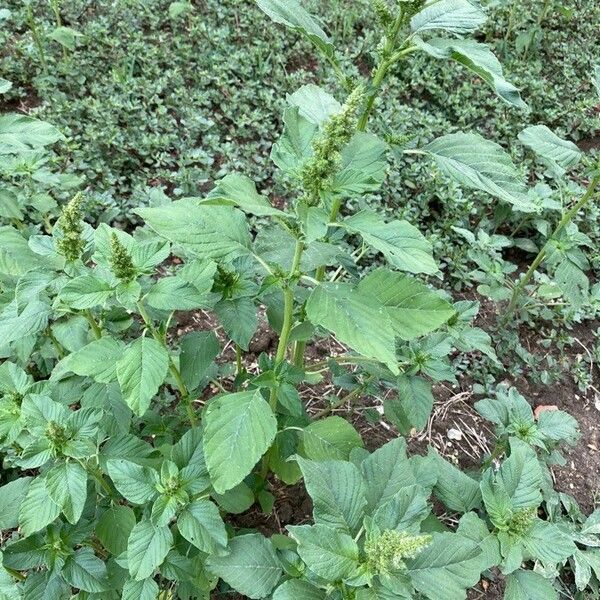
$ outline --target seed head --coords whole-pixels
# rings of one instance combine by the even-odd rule
[[[136,270],[131,257],[126,247],[122,244],[117,235],[113,232],[111,237],[110,246],[110,263],[113,274],[124,283],[128,283],[134,280],[136,276]]]
[[[82,199],[81,194],[77,194],[63,209],[58,221],[63,237],[57,241],[57,246],[58,252],[65,257],[68,262],[74,262],[80,258],[85,247],[85,243],[81,235],[83,231],[83,217],[81,209]]]
[[[432,537],[429,535],[412,535],[403,531],[389,530],[385,530],[378,536],[368,541],[365,545],[365,551],[368,562],[372,570],[379,574],[385,574],[405,569],[404,559],[409,558],[413,558],[419,554],[425,547],[431,543]]]

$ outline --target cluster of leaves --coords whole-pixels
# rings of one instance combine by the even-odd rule
[[[245,174],[229,173],[207,195],[171,201],[164,193],[134,212],[146,223],[129,233],[103,223],[94,227],[85,222],[86,202],[79,193],[42,227],[26,226],[18,215],[0,229],[0,353],[0,442],[7,484],[0,489],[4,542],[0,592],[9,598],[106,598],[207,598],[217,585],[226,585],[251,598],[329,598],[343,600],[414,597],[458,599],[494,566],[508,575],[507,598],[557,595],[559,570],[571,559],[578,588],[598,589],[596,517],[577,517],[572,500],[554,493],[546,464],[560,459],[557,446],[577,440],[576,424],[565,413],[555,412],[534,420],[527,402],[514,391],[478,405],[481,413],[498,425],[498,446],[481,472],[469,476],[433,452],[426,457],[407,458],[402,437],[369,454],[351,423],[328,412],[360,395],[398,390],[384,405],[385,417],[403,433],[427,425],[433,402],[430,381],[456,381],[449,355],[455,350],[477,350],[496,360],[488,334],[470,324],[478,312],[477,302],[453,302],[418,278],[439,272],[432,245],[412,223],[361,206],[362,197],[382,187],[390,145],[366,129],[383,81],[391,70],[417,52],[457,61],[478,74],[504,102],[519,109],[525,104],[488,47],[464,37],[486,21],[479,3],[466,0],[412,1],[376,5],[382,35],[371,80],[364,86],[345,74],[332,41],[313,17],[294,0],[258,0],[257,5],[274,20],[300,32],[324,54],[349,94],[344,104],[317,85],[304,85],[287,98],[283,133],[271,150],[272,161],[294,188],[285,211],[275,206]],[[508,155],[496,144],[472,133],[453,133],[404,149],[408,156],[426,157],[463,188],[485,192],[521,212],[530,213],[537,204]],[[222,517],[246,511],[255,501],[268,513],[275,500],[268,481],[271,474],[288,485],[303,480],[314,505],[314,525],[289,526],[289,537],[239,532]],[[14,161],[27,160],[58,139],[58,131],[44,122],[9,115],[0,122],[0,154]],[[213,310],[238,356],[234,381],[217,360],[222,345],[213,332],[198,331],[176,338],[173,325],[175,311]],[[319,384],[325,372],[350,392],[315,415],[308,414],[299,386]],[[276,351],[259,355],[256,369],[243,359],[258,325],[260,305],[278,340]],[[320,363],[305,364],[305,345],[331,335],[349,351]],[[432,496],[462,516],[456,531],[447,531],[427,502]],[[365,271],[359,261],[369,252],[380,256],[381,265]],[[190,13],[187,3],[173,3],[173,19]],[[574,518],[565,522],[561,506],[568,505]],[[209,383],[222,391],[211,398]]]

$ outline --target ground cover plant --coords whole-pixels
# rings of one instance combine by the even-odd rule
[[[5,483],[0,489],[3,540],[0,591],[6,598],[208,598],[217,593],[276,599],[462,598],[483,578],[504,580],[506,599],[598,595],[600,533],[597,510],[585,517],[571,496],[554,490],[551,467],[566,462],[560,450],[578,442],[578,423],[563,410],[535,412],[516,388],[499,385],[474,408],[495,427],[492,449],[477,468],[464,471],[432,449],[409,457],[403,436],[370,448],[352,422],[332,413],[341,405],[353,406],[362,396],[384,397],[382,418],[404,436],[428,426],[434,401],[430,382],[457,381],[451,353],[475,351],[498,363],[489,335],[473,323],[480,305],[432,288],[424,277],[440,273],[432,243],[409,220],[391,217],[367,199],[383,185],[390,153],[436,168],[462,190],[488,193],[498,210],[526,223],[548,206],[562,215],[520,283],[500,277],[490,298],[523,312],[534,293],[548,299],[553,285],[575,308],[587,288],[586,238],[572,223],[578,212],[594,198],[598,165],[542,124],[526,127],[519,140],[543,159],[558,184],[579,197],[569,209],[551,205],[550,194],[529,185],[502,147],[470,131],[447,133],[425,143],[376,133],[378,101],[387,77],[419,55],[455,61],[476,73],[507,106],[523,111],[525,102],[486,45],[470,37],[487,18],[478,2],[462,0],[375,2],[370,7],[381,37],[368,78],[349,68],[317,19],[294,1],[258,0],[264,15],[312,43],[337,77],[336,93],[315,84],[303,85],[285,98],[281,133],[270,153],[289,194],[283,206],[271,201],[244,172],[230,172],[207,193],[175,200],[156,192],[129,217],[138,227],[120,227],[97,221],[72,177],[53,172],[48,148],[63,137],[50,123],[13,113],[0,118],[0,153],[6,180],[0,261],[1,289],[0,431]],[[284,534],[266,535],[235,520],[254,504],[269,514],[279,487],[301,482],[312,500],[312,521],[289,525]],[[175,323],[182,313],[209,309],[225,332],[232,362],[223,361],[223,340],[207,329],[180,335]],[[327,379],[346,392],[308,412],[305,395]],[[277,344],[256,356],[249,351],[256,330],[267,322]],[[344,351],[315,360],[309,350],[333,335]],[[57,42],[69,51],[79,36],[62,23],[57,3]],[[580,162],[590,173],[587,192],[563,177]],[[528,284],[545,259],[555,280],[540,280],[545,294]],[[49,62],[32,12],[27,12],[43,70]],[[192,5],[171,3],[172,18],[185,18]],[[502,247],[494,233],[479,241]],[[532,53],[537,35],[525,47]]]

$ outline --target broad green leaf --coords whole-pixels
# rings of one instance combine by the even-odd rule
[[[506,587],[504,596],[504,600],[558,600],[559,596],[557,591],[552,584],[552,580],[544,578],[541,574],[532,571],[518,570],[508,576],[506,580]]]
[[[173,311],[176,310],[191,310],[201,308],[206,308],[210,304],[206,294],[199,292],[197,288],[180,276],[161,277],[150,289],[146,296],[147,303],[154,308],[161,310]]]
[[[411,18],[411,28],[414,33],[419,33],[431,30],[444,30],[450,32],[459,34],[472,32],[478,28],[485,22],[487,17],[483,11],[468,0],[438,0],[437,2],[429,3],[419,12]]]
[[[321,590],[304,580],[296,579],[292,579],[285,582],[274,591],[273,596],[273,600],[326,600],[326,594],[324,590]]]
[[[314,18],[303,8],[297,0],[257,0],[257,5],[274,21],[300,32],[305,35],[322,51],[327,55],[332,56],[334,51],[334,47],[326,33],[322,29]]]
[[[54,143],[63,137],[61,133],[54,127],[48,123],[24,115],[16,114],[6,114],[0,116],[0,155],[24,152],[40,148]]]
[[[399,269],[413,273],[436,274],[438,267],[432,255],[432,245],[419,231],[418,229],[406,221],[393,221],[386,223],[377,213],[364,210],[343,221],[342,225],[349,231],[360,235],[368,245],[381,252],[391,265]]]
[[[481,502],[481,494],[478,482],[439,455],[437,452],[432,449],[429,455],[435,457],[435,464],[437,472],[437,482],[434,489],[435,495],[451,510],[462,513],[466,513],[480,506]]]
[[[114,292],[110,284],[92,275],[83,275],[70,280],[60,291],[59,296],[60,300],[72,308],[81,309],[88,309],[105,303]]]
[[[272,443],[277,431],[276,419],[269,405],[257,389],[220,396],[208,405],[204,419],[204,454],[214,489],[219,493],[223,493],[241,483]]]
[[[522,543],[526,555],[541,561],[545,565],[550,568],[556,564],[564,561],[575,553],[577,548],[569,535],[555,524],[537,519],[530,530],[523,536]]]
[[[296,459],[302,471],[306,488],[313,502],[313,517],[316,524],[324,524],[339,530],[354,534],[362,522],[366,505],[365,488],[361,475],[356,466],[349,462],[334,460],[329,460],[318,462],[307,460],[297,457]]]
[[[116,488],[126,499],[135,504],[145,504],[149,502],[158,494],[157,487],[159,480],[158,472],[150,467],[142,466],[124,459],[117,459],[107,461],[107,470]]]
[[[389,317],[382,308],[377,306],[374,298],[361,293],[347,284],[320,284],[313,291],[306,305],[307,316],[311,322],[332,332],[340,342],[347,345],[363,356],[382,362],[395,374],[399,373],[398,361],[395,352],[395,338]]]
[[[95,532],[102,545],[114,555],[117,556],[126,550],[129,536],[136,523],[135,513],[132,508],[124,505],[114,505],[104,512],[96,523]]]
[[[89,376],[99,383],[109,383],[117,378],[116,369],[117,363],[122,356],[125,346],[122,341],[106,335],[99,339],[93,341],[62,359],[55,367],[51,376],[51,380],[61,380],[67,373],[71,372],[81,376]]]
[[[48,34],[49,38],[57,42],[62,46],[70,50],[74,50],[75,48],[77,39],[83,37],[83,34],[69,27],[63,26],[59,26]]]
[[[428,492],[418,485],[411,485],[401,489],[388,501],[377,508],[373,514],[373,523],[378,526],[380,530],[392,530],[405,531],[414,535],[420,533],[420,523],[430,514],[431,510],[427,502],[428,496]]]
[[[4,308],[0,316],[0,339],[3,344],[8,344],[26,337],[34,335],[46,328],[51,312],[50,306],[44,303],[37,301],[32,301],[25,306],[22,311],[19,312],[14,302]]]
[[[545,411],[540,414],[538,421],[538,431],[549,439],[555,442],[562,442],[571,445],[575,445],[580,436],[579,428],[577,420],[567,413],[559,410],[557,411]]]
[[[379,189],[385,178],[387,163],[385,156],[389,146],[376,136],[369,133],[357,133],[341,151],[341,163],[339,169],[332,178],[330,186],[331,192],[344,196],[359,195]]]
[[[542,472],[535,451],[524,443],[513,440],[511,444],[511,454],[503,463],[497,475],[496,480],[503,488],[511,499],[512,508],[516,510],[540,506],[542,499],[540,489],[542,485]]]
[[[238,592],[252,599],[258,599],[266,597],[271,593],[281,578],[282,568],[270,541],[260,534],[248,534],[235,537],[231,540],[229,547],[230,553],[225,556],[210,555],[207,560],[207,566],[211,572],[218,576]]]
[[[202,206],[194,199],[177,201],[165,206],[146,208],[139,208],[135,210],[156,233],[197,256],[204,259],[229,260],[247,254],[250,241],[248,226],[245,215],[235,208],[224,206]]]
[[[25,497],[22,502],[19,513],[19,525],[22,534],[26,537],[34,533],[43,529],[58,517],[61,509],[51,498],[47,489],[45,481],[43,477],[38,477],[31,482]]]
[[[452,305],[415,278],[383,268],[379,268],[369,274],[360,281],[357,287],[358,290],[374,297],[385,307],[395,331],[400,338],[407,340],[429,333],[448,321],[456,312]]]
[[[169,362],[169,357],[166,349],[155,339],[147,337],[140,337],[127,347],[121,359],[117,364],[117,376],[125,402],[139,416],[144,414],[150,405],[151,400],[155,396],[163,382],[167,373]]]
[[[221,350],[220,345],[213,331],[209,332],[193,332],[184,336],[181,341],[181,353],[179,358],[181,375],[186,385],[190,390],[194,390],[200,385],[201,381],[205,376],[210,366]]]
[[[549,165],[554,172],[561,176],[578,164],[581,158],[582,154],[578,147],[574,143],[560,138],[545,125],[529,126],[519,134],[519,140],[526,146],[530,148]]]
[[[502,560],[498,538],[495,534],[490,532],[485,522],[474,512],[468,512],[461,517],[457,531],[459,534],[472,540],[478,544],[481,552],[480,556],[481,560],[480,569],[482,571],[489,569],[500,564]]]
[[[128,539],[127,558],[129,573],[133,579],[140,581],[150,577],[163,562],[173,544],[173,535],[168,527],[157,527],[147,520],[142,520],[134,526]]]
[[[302,445],[303,453],[307,458],[317,461],[336,459],[341,460],[348,460],[351,450],[364,446],[360,435],[352,425],[347,420],[337,416],[330,416],[322,420],[316,421],[308,425],[302,432]]]
[[[287,526],[291,536],[298,544],[297,553],[311,571],[328,581],[342,580],[351,576],[356,570],[359,565],[359,550],[357,544],[351,536],[324,525],[303,525],[299,526]]]
[[[434,533],[432,543],[421,551],[415,559],[405,559],[408,574],[415,588],[426,597],[431,600],[463,600],[466,596],[466,589],[472,587],[480,580],[480,548],[475,542],[457,534],[445,533]]]
[[[9,91],[12,87],[12,82],[0,77],[0,94],[3,94]]]
[[[342,105],[329,93],[322,88],[314,84],[308,84],[302,86],[287,98],[290,105],[298,107],[300,115],[315,125],[321,126],[334,115],[341,111]]]
[[[0,487],[0,530],[13,529],[17,527],[19,520],[19,513],[23,500],[27,493],[30,485],[32,481],[32,477],[22,477],[6,484]]]
[[[50,469],[46,474],[46,486],[50,496],[55,503],[60,507],[67,520],[73,524],[78,522],[82,514],[87,497],[87,473],[80,463],[73,461],[65,461]]]
[[[365,481],[368,504],[368,510],[372,511],[389,501],[402,489],[417,483],[410,463],[406,455],[406,441],[402,438],[396,438],[375,451],[362,461],[361,466],[362,475]]]
[[[177,520],[177,526],[182,536],[192,544],[202,551],[208,554],[214,554],[217,549],[221,549],[227,546],[228,538],[226,529],[217,507],[214,503],[208,500],[197,499],[193,501],[179,516]]]
[[[19,231],[12,227],[0,227],[0,273],[18,276],[23,275],[29,271],[44,269],[46,264],[44,258],[32,251],[28,244],[27,240]]]
[[[423,147],[422,151],[433,157],[442,172],[460,184],[472,189],[481,190],[509,203],[519,210],[525,212],[531,212],[536,209],[526,194],[526,187],[510,157],[499,145],[473,133],[456,133],[442,136]]]
[[[412,375],[400,375],[397,380],[398,392],[398,397],[384,401],[385,415],[403,434],[408,434],[412,428],[422,429],[427,425],[433,406],[434,401],[430,382],[420,377]]]
[[[287,174],[298,175],[303,164],[313,153],[312,141],[319,127],[301,114],[297,106],[287,107],[283,114],[284,130],[282,135],[273,146],[271,153],[271,158],[275,165]]]
[[[124,583],[121,600],[155,600],[158,598],[159,590],[158,584],[151,578],[147,578],[139,581],[131,578]]]
[[[487,45],[468,39],[447,39],[435,38],[425,42],[419,39],[416,40],[419,47],[429,54],[437,58],[450,58],[465,66],[476,73],[495,90],[498,96],[508,104],[523,109],[527,107],[526,103],[522,100],[518,89],[504,78],[502,66],[496,57]]]
[[[224,330],[231,339],[243,349],[247,351],[250,342],[258,326],[257,309],[252,298],[245,297],[230,299],[224,299],[220,301],[215,305],[214,309]]]
[[[201,204],[216,205],[225,205],[236,206],[246,213],[261,216],[283,216],[286,214],[273,207],[266,197],[258,193],[254,182],[248,177],[244,175],[236,173],[231,173],[216,183],[217,184],[204,200],[199,201]]]
[[[81,548],[72,555],[68,557],[61,572],[66,581],[74,588],[91,593],[100,593],[108,591],[111,587],[108,579],[106,565],[101,559],[95,556],[91,548]]]

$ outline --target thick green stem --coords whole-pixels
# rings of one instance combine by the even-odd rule
[[[193,400],[183,380],[180,372],[169,354],[169,370],[175,381],[178,389],[180,393],[181,399],[184,403],[189,422],[193,428],[197,425],[197,419],[193,405]],[[137,304],[138,311],[148,329],[156,341],[158,341],[168,353],[169,349],[164,339],[156,329],[153,324],[151,319],[143,304],[140,300]]]
[[[95,319],[90,309],[86,309],[83,313],[91,327],[93,333],[96,339],[100,339],[102,336],[102,332],[101,328]]]
[[[582,197],[572,208],[565,212],[550,238],[543,246],[525,274],[513,291],[512,296],[504,316],[501,323],[505,325],[516,307],[519,298],[536,270],[546,257],[550,243],[555,240],[565,227],[571,222],[574,217],[592,198],[600,182],[600,170],[592,179],[585,193]]]
[[[27,10],[27,22],[32,34],[33,40],[38,52],[39,57],[44,71],[47,75],[48,67],[44,50],[41,36],[34,16],[33,11],[30,5],[28,5]]]
[[[336,401],[320,411],[315,414],[312,418],[314,420],[318,420],[330,414],[334,410],[351,401],[360,395],[365,389],[368,384],[373,379],[370,376],[365,382],[347,394],[343,396]]]

